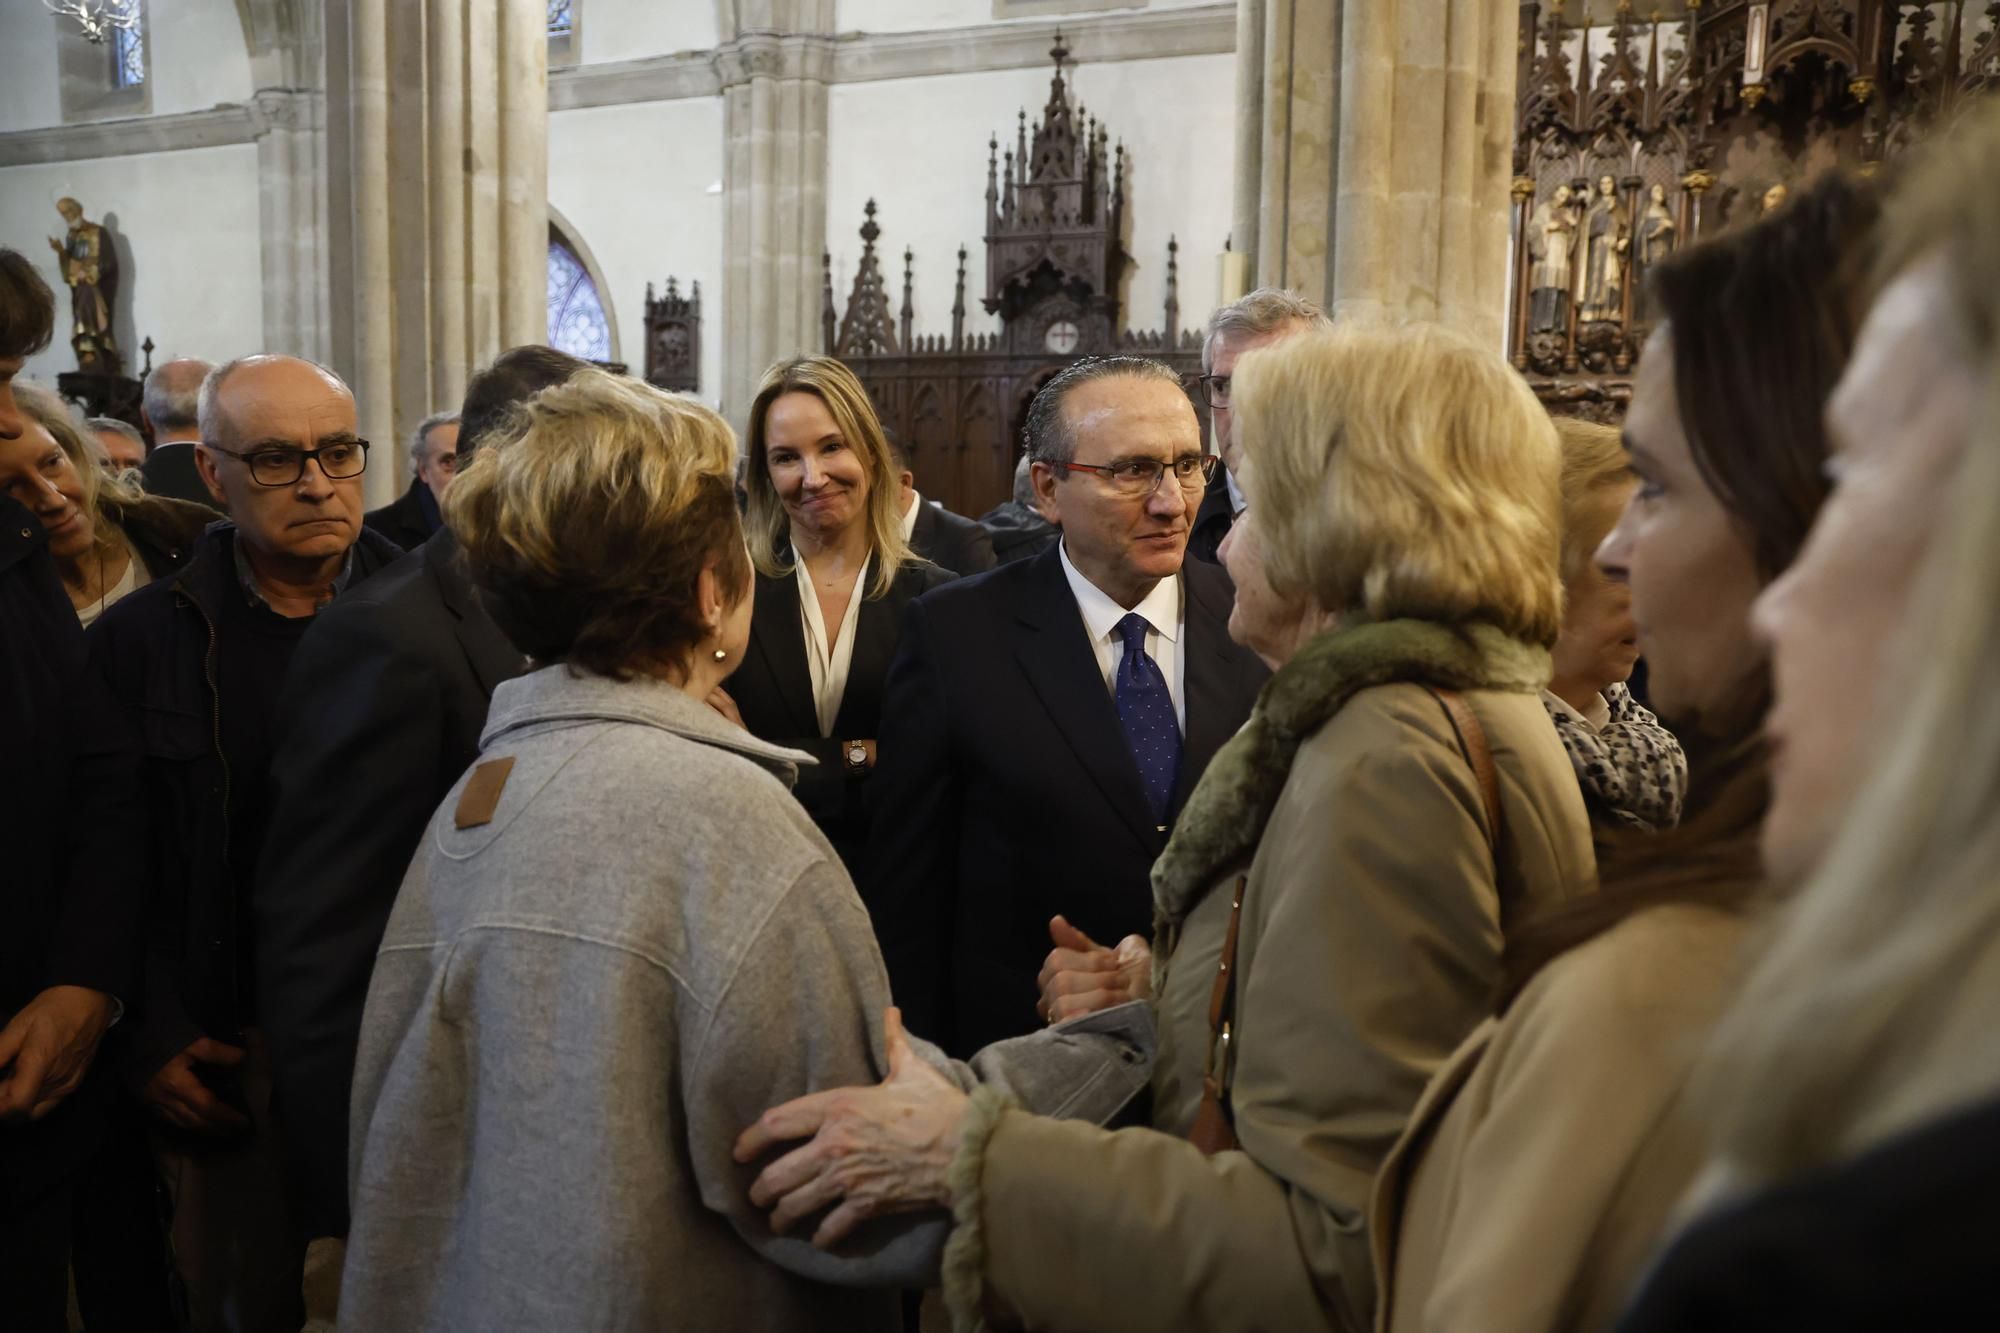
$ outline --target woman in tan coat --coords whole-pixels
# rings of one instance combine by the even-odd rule
[[[815,1239],[830,1244],[857,1215],[948,1203],[957,1221],[945,1255],[945,1297],[961,1327],[988,1311],[1038,1329],[1299,1329],[1364,1327],[1374,1306],[1364,1213],[1369,1183],[1427,1079],[1487,1008],[1505,940],[1520,922],[1587,893],[1594,881],[1588,824],[1572,770],[1538,700],[1561,615],[1555,432],[1524,385],[1495,354],[1434,327],[1347,327],[1298,337],[1242,359],[1233,389],[1250,506],[1222,549],[1238,590],[1230,633],[1278,666],[1248,724],[1211,763],[1154,871],[1160,1041],[1150,1128],[1073,1130],[981,1091],[969,1098],[906,1061],[878,1088],[826,1093],[769,1111],[737,1146],[746,1161],[783,1139],[818,1137],[766,1167],[752,1193],[780,1230],[844,1197]]]
[[[1611,581],[1629,586],[1656,704],[1699,754],[1688,820],[1678,831],[1615,841],[1602,862],[1604,889],[1593,901],[1510,940],[1508,1003],[1471,1036],[1432,1083],[1380,1175],[1370,1213],[1381,1298],[1377,1329],[1429,1333],[1548,1333],[1606,1328],[1705,1154],[1704,1121],[1687,1096],[1691,1062],[1731,993],[1761,882],[1756,843],[1769,792],[1760,728],[1769,702],[1768,668],[1748,619],[1758,592],[1791,564],[1827,492],[1824,406],[1851,349],[1860,303],[1848,262],[1866,237],[1874,205],[1854,184],[1826,181],[1771,221],[1679,254],[1656,269],[1655,294],[1665,319],[1645,350],[1625,430],[1640,490],[1596,556]]]

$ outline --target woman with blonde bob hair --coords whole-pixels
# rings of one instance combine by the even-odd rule
[[[1249,505],[1220,549],[1238,590],[1229,632],[1277,667],[1248,722],[1206,769],[1155,868],[1154,1001],[1161,1038],[1149,1127],[1107,1131],[1025,1115],[988,1089],[967,1096],[909,1063],[884,1086],[807,1098],[769,1112],[738,1147],[746,1159],[787,1138],[818,1136],[768,1166],[752,1192],[782,1231],[836,1198],[881,1209],[920,1200],[949,1201],[958,1222],[946,1252],[945,1298],[962,1327],[991,1310],[1027,1326],[1112,1330],[1365,1328],[1374,1308],[1365,1207],[1370,1180],[1435,1067],[1485,1013],[1514,924],[1588,893],[1594,876],[1587,817],[1568,763],[1538,699],[1560,623],[1558,455],[1553,427],[1527,387],[1494,352],[1434,326],[1345,326],[1248,353],[1236,367],[1231,395]],[[1044,999],[1061,1018],[1118,963],[1111,957],[1044,977]]]
[[[758,740],[717,714],[707,700],[747,647],[755,588],[734,497],[732,432],[712,410],[625,378],[587,369],[535,396],[454,482],[443,507],[482,599],[503,631],[539,668],[495,691],[478,762],[443,799],[399,890],[370,983],[355,1069],[349,1162],[352,1217],[339,1303],[341,1327],[365,1330],[722,1329],[796,1330],[894,1327],[898,1286],[920,1285],[934,1268],[942,1229],[934,1218],[877,1226],[835,1255],[775,1235],[745,1201],[730,1147],[739,1128],[774,1095],[878,1077],[887,1067],[878,1023],[889,989],[868,917],[832,850],[786,791],[805,755]],[[1093,1095],[1066,1098],[1067,1113],[1108,1115],[1137,1086],[1125,1038],[1071,1039],[980,1055],[980,1070],[1025,1096],[1036,1086],[1070,1089],[1094,1071]],[[925,1045],[920,1050],[967,1087],[976,1075]]]
[[[145,494],[133,482],[108,475],[98,463],[74,414],[59,397],[38,385],[20,383],[14,388],[28,428],[17,438],[0,440],[0,491],[18,500],[34,513],[49,536],[50,550],[70,599],[85,627],[127,594],[185,565],[201,530],[218,515],[203,506]]]
[[[1759,602],[1758,623],[1771,645],[1777,699],[1767,731],[1778,756],[1761,850],[1774,874],[1801,881],[1721,1023],[1700,1067],[1702,1106],[1715,1123],[1715,1149],[1700,1194],[1710,1206],[1661,1257],[1622,1329],[1989,1328],[2000,1324],[2000,1293],[1990,1277],[2000,1223],[2000,819],[2000,528],[1992,512],[2000,481],[2000,104],[1989,103],[1923,156],[1886,199],[1874,303],[1826,416],[1836,434],[1834,490],[1795,568]]]
[[[755,735],[806,752],[818,761],[801,775],[795,794],[852,870],[865,847],[867,782],[877,762],[876,744],[887,674],[906,605],[952,576],[911,553],[899,505],[898,470],[867,391],[847,366],[831,357],[804,357],[776,364],[766,373],[750,408],[744,479],[750,549],[759,579],[747,657],[716,703]]]

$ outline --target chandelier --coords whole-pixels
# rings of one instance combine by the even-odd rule
[[[113,30],[131,30],[139,27],[141,0],[44,0],[45,7],[55,15],[72,19],[78,24],[82,37],[94,44],[102,45]]]

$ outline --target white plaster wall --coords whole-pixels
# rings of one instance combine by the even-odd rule
[[[984,24],[1012,18],[996,0],[835,0],[836,31],[889,32],[944,29]],[[1100,3],[1076,4],[1073,13],[1094,14],[1123,9],[1165,10],[1210,3],[1214,0],[1139,0],[1128,4]],[[1058,10],[1019,15],[1021,21],[1047,24],[1061,21],[1064,15]]]
[[[579,62],[584,64],[626,60],[710,49],[717,44],[716,0],[578,0],[582,44]]]
[[[716,404],[721,387],[722,225],[723,111],[720,97],[554,112],[549,127],[549,201],[571,224],[595,256],[609,290],[599,294],[615,306],[620,336],[619,352],[637,374],[644,370],[644,295],[649,280],[662,289],[669,274],[679,280],[685,292],[690,281],[700,280],[704,297],[701,378],[703,400]]]
[[[150,0],[148,26],[153,115],[162,115],[208,108],[222,102],[245,102],[254,91],[249,55],[233,0]],[[69,23],[47,12],[39,0],[0,0],[0,132],[62,124],[56,52],[60,25]]]
[[[29,376],[52,382],[58,372],[75,368],[68,340],[68,300],[46,238],[62,226],[51,202],[64,193],[82,199],[92,220],[109,223],[124,244],[115,328],[134,372],[141,364],[138,346],[148,335],[155,341],[154,364],[184,354],[215,361],[260,350],[262,339],[258,162],[255,145],[237,145],[160,154],[13,167],[0,171],[0,242],[28,254],[59,297],[59,328],[51,348],[26,363]]]
[[[895,307],[900,305],[903,248],[915,248],[914,327],[918,334],[949,335],[958,247],[968,248],[967,332],[997,332],[998,320],[983,311],[986,166],[989,135],[1000,132],[1003,152],[1013,142],[1018,108],[1027,107],[1031,125],[1048,99],[1049,69],[992,72],[836,86],[830,91],[828,225],[837,311],[844,313],[862,243],[858,235],[866,199],[876,199],[883,235],[878,244]],[[1171,232],[1179,239],[1179,295],[1184,329],[1204,324],[1218,289],[1217,259],[1231,225],[1234,55],[1224,54],[1088,65],[1071,72],[1074,99],[1107,118],[1113,144],[1122,136],[1131,162],[1126,179],[1133,274],[1126,292],[1125,327],[1146,332],[1162,328],[1167,241]]]

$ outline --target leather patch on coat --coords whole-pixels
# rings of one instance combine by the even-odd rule
[[[510,756],[484,762],[476,766],[462,793],[455,812],[455,827],[460,830],[482,826],[491,822],[515,761]]]

